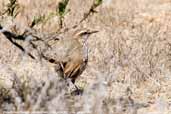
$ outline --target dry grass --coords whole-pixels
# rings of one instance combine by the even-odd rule
[[[54,64],[51,64],[44,60],[33,60],[19,50],[13,45],[2,35],[0,35],[0,84],[2,88],[6,88],[8,92],[0,91],[3,97],[0,98],[0,102],[2,102],[1,110],[13,110],[18,111],[22,110],[37,111],[59,111],[76,112],[81,111],[90,112],[90,114],[155,114],[171,114],[171,58],[171,39],[170,41],[171,17],[170,9],[171,1],[169,0],[104,0],[85,20],[80,23],[86,13],[90,11],[91,5],[95,2],[92,0],[88,0],[84,1],[80,0],[69,0],[65,10],[62,21],[63,27],[71,29],[73,26],[78,25],[73,29],[88,28],[94,30],[98,30],[99,32],[90,36],[88,40],[89,54],[88,66],[76,82],[79,87],[84,89],[83,95],[77,96],[70,95],[64,82],[59,78],[59,73],[56,73]],[[16,17],[12,17],[7,14],[1,15],[0,20],[1,24],[9,30],[19,34],[22,34],[24,30],[29,28],[34,19],[40,19],[41,21],[34,26],[35,31],[42,34],[43,37],[48,34],[57,33],[61,30],[61,18],[57,11],[58,4],[61,0],[43,0],[45,1],[37,0],[32,1],[28,0],[18,0],[19,8],[19,12]],[[6,0],[0,0],[0,14],[2,14],[9,2]],[[68,37],[72,30],[61,34],[62,37]],[[29,50],[28,44],[20,41],[18,42]],[[10,99],[4,98],[9,95]],[[18,80],[16,85],[14,82]]]

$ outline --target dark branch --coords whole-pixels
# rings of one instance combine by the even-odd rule
[[[24,48],[16,42],[12,39],[21,40],[25,40],[26,38],[25,37],[21,35],[17,35],[8,31],[2,31],[2,32],[7,39],[18,48],[23,52],[26,52]],[[30,53],[26,53],[33,59],[35,59],[35,57]],[[3,28],[0,24],[0,29],[4,29]]]

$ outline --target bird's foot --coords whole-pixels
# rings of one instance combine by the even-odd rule
[[[69,78],[67,81],[68,88],[69,86],[69,91],[71,94],[72,95],[81,95],[83,92],[83,90],[78,88],[73,82],[72,84],[72,82]]]
[[[83,94],[83,90],[78,88],[75,84],[76,88],[76,89],[71,91],[71,95],[82,95]]]

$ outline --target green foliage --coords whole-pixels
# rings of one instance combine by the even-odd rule
[[[45,19],[45,15],[40,15],[38,16],[34,16],[34,18],[30,26],[32,28],[36,25],[44,21]]]
[[[103,0],[95,0],[95,4],[94,2],[95,6],[98,6],[102,4]]]
[[[66,10],[66,6],[67,6],[69,0],[64,0],[61,2],[59,2],[57,11],[61,18],[62,17],[64,16],[66,11],[64,10]]]
[[[19,5],[17,1],[18,0],[8,0],[11,1],[7,4],[7,8],[4,13],[8,13],[6,14],[15,18],[18,14],[19,12]]]
[[[52,13],[50,13],[46,15],[44,14],[45,15],[34,16],[34,18],[31,23],[30,27],[32,28],[36,25],[41,23],[45,23],[50,19],[55,16],[56,16],[56,13],[50,12]]]
[[[60,18],[60,28],[64,27],[63,26],[63,18],[66,13],[66,7],[69,1],[70,0],[61,0],[63,1],[59,2],[58,6],[56,10],[56,11]]]

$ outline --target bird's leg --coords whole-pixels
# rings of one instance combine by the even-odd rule
[[[66,81],[67,81],[67,85],[69,86],[69,90],[72,95],[80,95],[82,92],[72,81],[69,77]]]
[[[70,90],[73,91],[77,90],[79,88],[70,80],[72,79],[68,78],[66,79],[67,83],[67,84]]]

